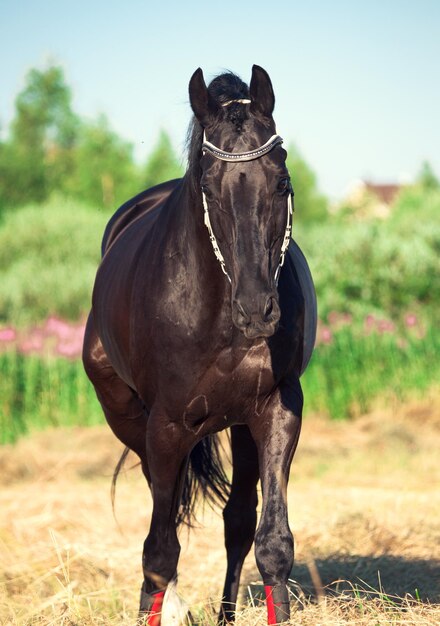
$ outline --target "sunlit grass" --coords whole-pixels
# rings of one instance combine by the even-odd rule
[[[357,626],[426,626],[440,623],[440,563],[437,557],[439,530],[438,469],[439,423],[439,396],[428,400],[402,405],[391,411],[371,414],[345,423],[314,418],[306,420],[288,489],[289,519],[295,538],[295,564],[291,574],[292,626],[330,626],[350,624]],[[134,626],[142,577],[141,554],[153,507],[146,482],[137,466],[121,475],[116,502],[117,524],[113,517],[109,492],[112,470],[122,447],[106,426],[83,429],[53,429],[22,439],[14,446],[5,447],[0,462],[0,624],[17,626]],[[222,515],[207,510],[189,536],[184,529],[180,534],[179,590],[199,626],[215,625],[226,566]],[[267,623],[262,582],[251,551],[243,570],[237,626],[263,626]],[[329,471],[318,477],[321,460],[330,460]],[[403,462],[397,450],[408,452],[408,461]],[[127,466],[136,464],[133,456]]]

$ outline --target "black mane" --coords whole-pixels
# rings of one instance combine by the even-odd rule
[[[223,105],[232,100],[249,98],[249,86],[241,80],[241,78],[232,72],[228,71],[215,77],[210,83],[208,87],[209,93],[218,104]],[[188,128],[187,139],[188,167],[187,175],[190,179],[193,187],[198,186],[200,177],[200,167],[201,149],[203,138],[203,127],[194,115]],[[225,120],[235,125],[237,132],[241,132],[243,123],[247,117],[247,108],[237,102],[224,107],[225,116]]]

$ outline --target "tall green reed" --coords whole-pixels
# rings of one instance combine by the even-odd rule
[[[321,341],[316,348],[310,364],[302,379],[305,398],[305,415],[318,412],[335,419],[346,419],[368,411],[378,399],[386,402],[393,398],[402,401],[415,394],[422,393],[440,380],[440,335],[434,327],[426,329],[418,326],[396,330],[380,324],[368,332],[356,330],[349,324],[335,330],[321,333]],[[81,361],[53,357],[49,358],[9,350],[0,354],[0,444],[15,442],[22,435],[51,426],[85,426],[103,423],[104,419],[93,389],[84,372]]]
[[[85,375],[81,361],[58,358],[44,359],[36,355],[26,355],[13,351],[8,351],[0,354],[0,444],[11,443],[26,433],[52,426],[89,426],[103,422],[103,416],[93,388]]]
[[[305,413],[319,412],[336,419],[344,419],[367,412],[379,399],[386,403],[391,399],[402,401],[415,394],[423,392],[440,381],[440,334],[433,327],[424,331],[421,337],[417,331],[395,332],[373,332],[369,334],[355,334],[351,328],[347,327],[339,330],[332,335],[331,341],[317,346],[308,369],[303,376],[302,381],[305,399]]]

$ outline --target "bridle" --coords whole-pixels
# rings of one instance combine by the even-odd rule
[[[255,160],[265,155],[275,147],[283,143],[283,139],[277,134],[273,135],[268,141],[258,148],[244,152],[231,153],[220,149],[210,142],[206,140],[205,132],[202,147],[203,154],[208,153],[220,160],[230,162],[239,162]],[[223,272],[232,284],[231,278],[226,268],[226,264],[213,231],[210,219],[207,199],[202,187],[202,195],[204,211],[204,222],[208,230],[210,239],[214,253],[221,266]],[[287,208],[287,222],[281,249],[280,260],[274,276],[275,284],[278,284],[279,275],[285,259],[285,255],[291,238],[292,220],[292,214],[293,208],[292,201],[293,191],[291,190],[288,195]],[[229,105],[230,103],[222,106]],[[248,101],[242,102],[247,103]]]

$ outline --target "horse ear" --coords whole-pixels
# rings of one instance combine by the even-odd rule
[[[191,77],[189,84],[189,94],[191,107],[198,121],[205,127],[209,125],[220,111],[220,107],[215,101],[210,94],[205,83],[202,69],[198,68]]]
[[[252,75],[250,85],[250,96],[251,102],[250,109],[252,113],[262,115],[266,117],[271,117],[274,109],[275,102],[275,98],[270,78],[267,72],[261,67],[257,65],[253,65],[252,70]]]

